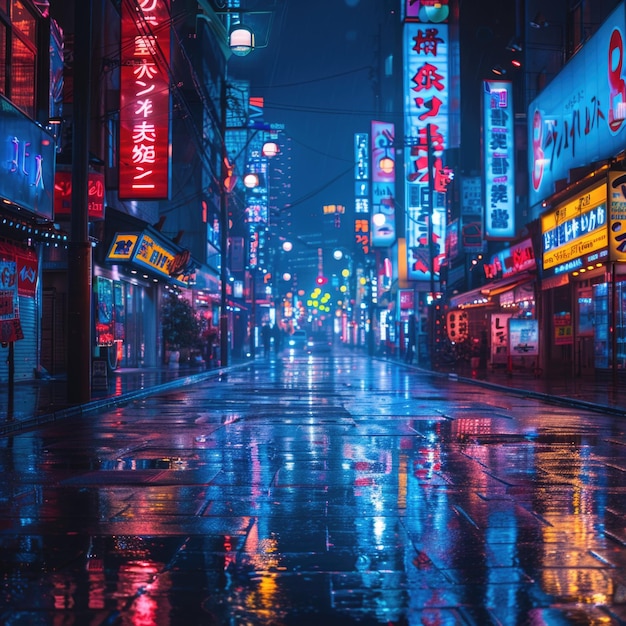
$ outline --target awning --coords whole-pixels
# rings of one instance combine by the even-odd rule
[[[521,272],[521,273],[495,281],[483,286],[480,290],[483,295],[490,297],[496,296],[513,289],[523,284],[529,283],[535,279],[535,275],[528,272]]]
[[[476,306],[484,306],[492,303],[492,298],[508,291],[513,290],[520,286],[532,283],[535,279],[535,274],[530,272],[521,272],[516,274],[487,284],[467,292],[454,296],[450,300],[450,308],[464,308]]]
[[[483,306],[490,303],[490,298],[481,292],[483,288],[478,288],[450,298],[450,308],[462,308],[474,306]]]

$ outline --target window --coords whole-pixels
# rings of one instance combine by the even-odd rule
[[[12,5],[11,18],[11,22],[14,29],[19,32],[21,36],[27,40],[34,46],[36,45],[36,21],[34,16],[24,7],[23,3],[18,0],[13,0]]]
[[[0,21],[0,93],[6,96],[6,83],[8,59],[7,48],[7,27],[4,22]]]
[[[35,52],[20,39],[14,36],[12,44],[11,65],[12,69],[10,97],[13,103],[20,108],[31,117],[34,117],[35,111]]]
[[[33,13],[29,11],[23,1],[17,0],[0,0],[0,93],[7,97],[30,117],[35,117],[36,105],[36,74],[37,52],[36,43],[37,21]]]

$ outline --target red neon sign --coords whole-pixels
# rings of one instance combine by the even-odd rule
[[[168,70],[170,59],[170,0],[138,0],[139,10],[131,9],[136,3],[122,2],[121,28],[122,52],[120,102],[119,197],[126,199],[167,199],[169,195],[170,144],[169,111],[170,100]]]
[[[55,175],[54,212],[55,216],[71,215],[72,201],[72,172],[68,170],[56,170]],[[105,180],[103,174],[94,172],[89,172],[88,177],[88,215],[90,220],[100,220],[104,219]]]

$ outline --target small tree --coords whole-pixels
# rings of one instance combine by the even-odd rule
[[[179,298],[176,294],[170,293],[166,297],[163,303],[161,315],[162,321],[162,328],[164,344],[167,349],[187,349],[199,345],[201,328],[200,322],[196,316],[191,304],[183,298]]]

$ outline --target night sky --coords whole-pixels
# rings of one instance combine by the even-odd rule
[[[353,166],[353,135],[357,132],[368,132],[370,120],[374,117],[374,90],[369,76],[376,63],[377,12],[381,9],[374,0],[318,0],[314,2],[293,1],[282,2],[276,10],[267,48],[258,49],[245,58],[230,60],[232,73],[251,80],[253,94],[265,97],[265,121],[286,124],[285,133],[292,138],[292,204],[295,231],[307,232],[320,216],[323,204],[341,204],[351,207],[354,201]]]

